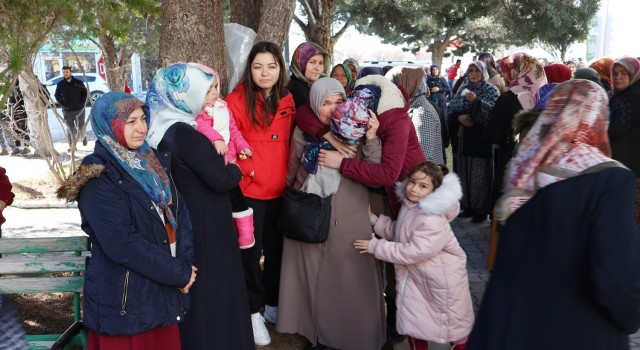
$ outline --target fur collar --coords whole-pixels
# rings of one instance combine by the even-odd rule
[[[444,177],[442,185],[430,194],[420,200],[418,204],[420,209],[425,213],[431,215],[436,215],[441,216],[447,214],[458,202],[462,197],[462,191],[459,178],[455,173],[451,172]],[[402,181],[397,183],[395,190],[397,198],[401,198],[406,201],[404,192],[408,179]]]
[[[68,202],[72,202],[77,200],[80,191],[90,179],[99,177],[105,169],[105,166],[101,164],[83,164],[78,169],[75,174],[69,177],[57,191],[57,198],[64,199]]]
[[[402,93],[396,85],[388,79],[380,75],[369,75],[356,80],[355,86],[364,85],[373,85],[378,86],[381,90],[381,95],[378,107],[378,116],[389,110],[396,108],[404,108],[406,104]]]

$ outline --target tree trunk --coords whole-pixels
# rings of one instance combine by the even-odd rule
[[[262,13],[263,13],[257,33],[256,42],[265,41],[273,42],[282,48],[285,40],[288,34],[295,7],[295,0],[264,0]],[[271,11],[267,9],[280,9],[277,11]]]
[[[216,69],[219,74],[221,82],[220,91],[227,91],[226,56],[224,41],[224,36],[222,2],[217,0],[163,0],[162,17],[162,24],[160,40],[159,56],[160,66],[166,66],[176,62],[197,62]]]
[[[442,65],[442,61],[447,48],[449,46],[450,42],[447,40],[438,40],[428,46],[432,54],[432,63],[438,65],[440,68]]]
[[[560,48],[560,58],[562,63],[566,62],[566,54],[568,50],[568,46],[562,45]]]
[[[122,48],[118,55],[115,42],[111,36],[105,34],[100,36],[99,41],[104,59],[107,81],[110,91],[123,91],[127,80],[128,66],[130,60],[131,54],[128,53]]]
[[[28,119],[28,123],[30,130],[25,130],[29,135],[30,140],[26,141],[23,137],[21,141],[25,142],[34,148],[34,154],[44,158],[51,172],[59,184],[63,183],[67,176],[63,166],[54,147],[48,122],[47,108],[45,91],[40,82],[33,72],[29,63],[19,77],[20,86]],[[76,164],[72,155],[70,173],[74,173]],[[18,134],[14,136],[20,137]]]
[[[318,0],[310,3],[311,14],[307,9],[307,24],[302,29],[305,35],[306,40],[318,44],[328,52],[330,59],[333,55],[333,51],[335,43],[332,31],[333,18],[332,11],[334,0]]]
[[[265,11],[262,9],[280,9],[281,7],[265,7],[262,0],[230,0],[230,22],[239,24],[252,29],[256,32],[258,32],[261,22],[262,12],[266,15],[280,14],[280,11]]]

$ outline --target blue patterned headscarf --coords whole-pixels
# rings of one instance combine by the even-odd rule
[[[157,148],[167,129],[177,122],[181,122],[196,126],[195,119],[203,108],[206,95],[212,83],[218,79],[216,71],[206,66],[195,63],[175,63],[159,70],[154,77],[145,101],[149,109],[151,123],[148,134],[147,139],[151,147]]]
[[[124,127],[130,114],[139,107],[144,107],[144,103],[134,96],[123,92],[110,92],[105,94],[97,100],[92,108],[90,117],[93,130],[100,144],[105,147],[118,163],[143,189],[154,203],[164,211],[175,231],[177,222],[168,207],[172,200],[169,178],[159,161],[147,142],[144,142],[138,149],[130,149],[126,142],[124,134]],[[145,109],[146,121],[149,122],[149,115]]]

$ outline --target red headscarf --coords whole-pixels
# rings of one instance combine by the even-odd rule
[[[574,79],[559,85],[551,97],[550,101],[525,138],[520,144],[516,155],[510,163],[505,188],[505,195],[501,198],[498,209],[499,220],[505,220],[513,212],[522,206],[540,189],[550,184],[578,175],[584,170],[602,163],[612,161],[607,130],[608,116],[608,98],[602,87],[588,80]]]
[[[571,79],[572,75],[571,70],[568,66],[564,64],[560,64],[556,63],[556,64],[545,65],[544,68],[545,74],[547,78],[547,83],[561,83]]]

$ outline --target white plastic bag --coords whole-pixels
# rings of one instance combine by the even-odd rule
[[[257,34],[252,29],[236,23],[228,23],[224,25],[224,30],[227,58],[227,70],[228,92],[229,94],[242,78],[247,58],[253,46]]]

